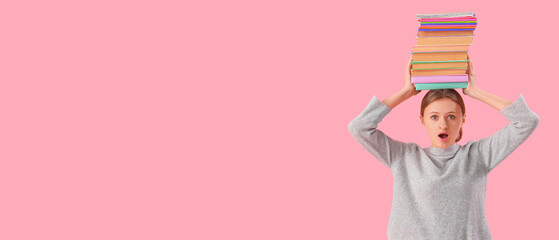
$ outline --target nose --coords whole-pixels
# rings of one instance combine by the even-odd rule
[[[446,129],[448,125],[447,126],[446,120],[442,120],[439,126],[440,126],[441,129]]]

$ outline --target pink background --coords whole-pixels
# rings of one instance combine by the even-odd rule
[[[479,24],[470,50],[479,88],[514,101],[522,92],[529,106],[542,118],[534,134],[488,176],[486,214],[493,239],[557,239],[558,163],[554,145],[557,139],[556,100],[558,84],[556,6],[550,1],[409,1],[240,1],[10,1],[2,4],[0,15],[2,34],[0,74],[1,78],[0,239],[385,239],[392,197],[392,172],[369,154],[350,136],[346,125],[365,107],[374,94],[383,100],[403,87],[403,70],[418,31],[417,13],[476,11]],[[418,120],[419,104],[426,91],[396,107],[379,126],[394,139],[429,146],[428,134]],[[465,96],[468,116],[461,144],[489,136],[509,122],[492,107]]]

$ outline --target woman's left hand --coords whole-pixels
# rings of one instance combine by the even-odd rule
[[[468,77],[468,81],[467,88],[463,89],[463,93],[473,98],[472,93],[477,87],[475,84],[475,77],[472,63],[468,55],[468,67],[467,71]]]

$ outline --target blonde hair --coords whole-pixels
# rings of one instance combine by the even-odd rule
[[[454,89],[437,89],[435,90],[430,90],[423,98],[421,104],[420,115],[424,117],[424,112],[426,107],[433,102],[439,99],[445,98],[449,98],[450,99],[456,103],[461,107],[463,117],[465,114],[465,105],[463,100],[460,94]],[[459,132],[459,136],[457,137],[456,142],[457,142],[462,138],[463,134],[462,127],[461,127]]]

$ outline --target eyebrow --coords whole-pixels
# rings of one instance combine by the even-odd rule
[[[437,113],[438,115],[438,112],[433,111],[431,112],[429,113]],[[447,113],[457,113],[453,111],[449,112]]]

